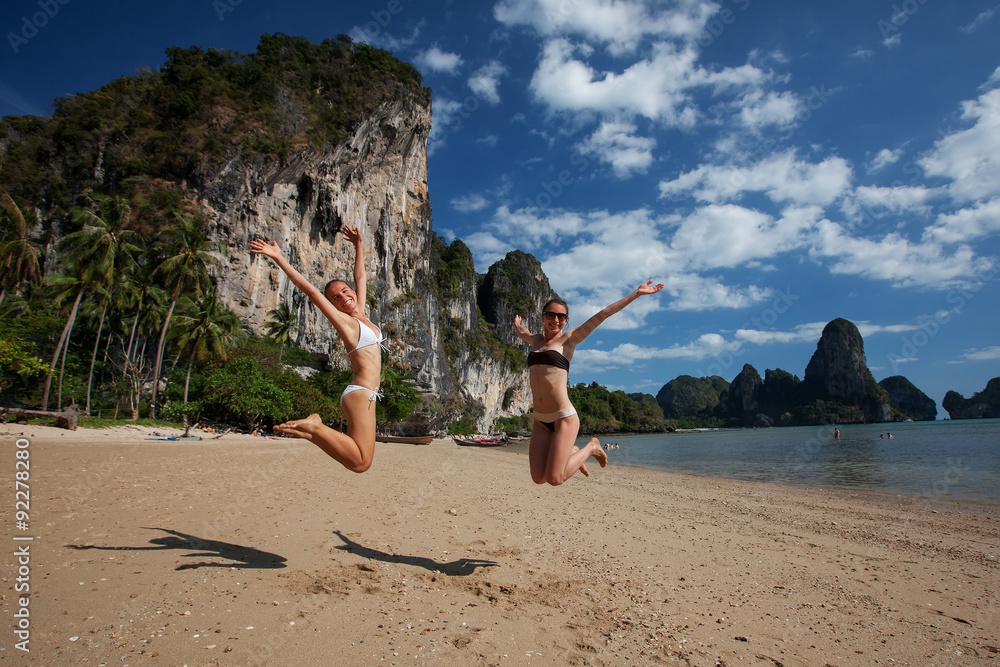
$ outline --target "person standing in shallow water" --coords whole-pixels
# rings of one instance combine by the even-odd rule
[[[342,433],[326,426],[317,414],[275,426],[273,431],[296,436],[310,441],[349,470],[360,473],[371,467],[375,447],[376,421],[375,402],[377,398],[381,374],[381,346],[384,339],[380,331],[367,317],[365,307],[366,283],[362,239],[358,228],[343,226],[339,232],[355,247],[354,277],[356,290],[341,280],[331,280],[321,292],[287,262],[276,243],[255,239],[250,244],[251,252],[269,257],[330,321],[345,344],[353,372],[353,379],[340,398],[341,409],[347,423],[347,433]]]
[[[610,316],[620,311],[640,296],[658,293],[665,285],[648,280],[627,296],[604,308],[578,327],[564,331],[569,316],[566,302],[558,298],[549,299],[543,307],[543,333],[534,334],[522,325],[520,314],[514,317],[514,328],[519,338],[532,347],[528,356],[529,374],[534,409],[532,433],[529,448],[529,463],[532,480],[537,484],[560,485],[578,470],[589,477],[585,462],[592,455],[603,468],[607,465],[607,456],[597,438],[592,438],[582,450],[574,444],[579,431],[580,420],[568,396],[568,371],[576,346]]]

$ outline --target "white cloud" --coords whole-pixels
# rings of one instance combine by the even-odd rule
[[[769,126],[775,126],[779,128],[791,127],[806,109],[798,97],[787,91],[781,92],[754,90],[741,98],[737,103],[741,108],[739,114],[739,119],[746,127],[756,130]]]
[[[941,190],[918,186],[896,186],[890,187],[860,186],[850,193],[843,202],[842,209],[855,221],[867,216],[879,218],[891,214],[895,215],[912,214],[926,215],[930,210],[930,202],[941,194]]]
[[[798,325],[790,331],[782,331],[747,329],[738,329],[735,333],[734,338],[739,341],[758,345],[779,344],[813,343],[820,338],[827,322],[813,322]]]
[[[366,24],[353,27],[348,33],[354,42],[362,42],[375,47],[391,51],[402,51],[408,49],[420,39],[422,25],[416,26],[408,37],[397,37],[390,33],[388,29],[374,21],[370,21]]]
[[[819,218],[821,211],[815,207],[787,210],[782,218],[776,220],[768,214],[734,205],[710,205],[696,210],[680,224],[671,242],[671,248],[688,260],[689,266],[696,268],[736,267],[755,259],[770,258],[782,252],[804,245],[806,241],[805,232],[809,231]]]
[[[611,369],[630,366],[657,359],[677,359],[700,360],[730,352],[739,351],[739,344],[729,341],[714,332],[700,336],[695,340],[683,345],[676,344],[666,348],[644,347],[629,343],[619,345],[610,350],[598,350],[590,348],[577,349],[572,362],[576,371],[599,372]]]
[[[924,230],[924,240],[929,242],[952,243],[965,243],[1000,231],[1000,196],[985,202],[980,202],[969,208],[961,209],[953,213],[940,215],[934,224]]]
[[[524,248],[520,245],[513,245],[507,241],[500,238],[488,231],[479,231],[463,237],[462,239],[472,252],[478,271],[483,272],[492,264],[505,257],[507,253],[516,248]]]
[[[720,8],[718,3],[692,0],[681,0],[658,12],[647,3],[631,0],[501,0],[493,8],[494,17],[503,24],[510,26],[526,26],[545,37],[573,35],[606,44],[611,52],[617,54],[632,51],[644,37],[663,38],[689,41],[701,35],[707,20]]]
[[[451,204],[454,209],[463,213],[473,212],[483,210],[488,204],[488,200],[480,194],[471,194],[454,198],[451,200]]]
[[[428,155],[432,155],[445,144],[444,136],[448,131],[461,122],[460,116],[463,110],[463,106],[461,102],[444,97],[438,97],[433,101],[432,110],[432,125],[428,140]]]
[[[463,60],[459,54],[443,51],[436,46],[432,47],[418,54],[415,58],[417,65],[422,68],[439,72],[454,73],[461,65]]]
[[[988,9],[983,11],[968,25],[960,27],[959,30],[967,34],[974,32],[978,28],[988,22],[993,16],[995,12],[993,9]]]
[[[626,178],[634,172],[644,173],[653,161],[652,151],[656,143],[653,138],[634,136],[636,128],[633,123],[610,121],[603,123],[579,148],[584,155],[591,155],[611,165],[618,178]]]
[[[468,86],[476,96],[491,104],[497,104],[500,100],[499,92],[500,78],[507,73],[507,68],[497,61],[491,61],[474,72],[468,81]]]
[[[1000,346],[994,346],[988,348],[973,350],[962,355],[963,358],[973,361],[990,361],[1000,359]]]
[[[899,46],[901,43],[901,33],[898,32],[894,34],[886,37],[882,42],[883,45],[888,48],[893,48]]]
[[[947,190],[956,201],[967,202],[1000,195],[1000,87],[984,93],[976,100],[967,101],[962,104],[962,119],[974,122],[971,127],[951,133],[936,142],[932,150],[919,160],[928,176],[939,176],[952,180]]]
[[[827,205],[842,195],[850,185],[852,172],[846,160],[838,157],[830,157],[820,163],[807,163],[797,159],[793,149],[767,157],[753,165],[703,165],[670,181],[662,181],[659,185],[661,195],[665,197],[691,196],[699,200],[716,203],[738,198],[746,191],[763,191],[776,203],[814,204]]]
[[[987,80],[981,87],[983,89],[988,89],[998,85],[1000,85],[1000,67],[997,67],[990,76]]]
[[[830,260],[830,270],[836,274],[851,274],[879,280],[887,280],[900,287],[924,287],[942,289],[966,284],[977,275],[982,275],[990,271],[992,264],[988,259],[979,257],[967,246],[958,246],[949,255],[936,243],[914,243],[897,234],[890,234],[879,240],[850,237],[841,226],[828,220],[819,222],[810,253],[816,260]]]
[[[880,151],[869,163],[866,169],[867,173],[871,174],[882,170],[888,166],[897,162],[903,154],[903,149],[893,150],[886,148]]]
[[[746,308],[762,302],[770,298],[774,292],[752,285],[741,287],[726,285],[714,278],[685,273],[677,273],[665,279],[665,291],[675,299],[669,304],[669,309],[677,311],[703,311],[723,308],[734,309]]]
[[[695,125],[699,114],[691,97],[693,89],[704,88],[717,92],[735,89],[744,91],[767,82],[769,76],[751,64],[709,72],[697,65],[698,52],[690,45],[679,47],[665,42],[654,44],[651,58],[637,61],[620,72],[597,71],[580,59],[587,57],[589,51],[562,38],[556,38],[545,43],[539,65],[533,76],[530,87],[535,97],[555,111],[588,111],[611,114],[639,115],[659,122],[669,127],[691,128]]]

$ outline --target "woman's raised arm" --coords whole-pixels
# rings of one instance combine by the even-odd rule
[[[522,321],[520,315],[516,315],[514,319],[513,326],[516,333],[521,340],[530,345],[534,345],[534,341],[535,335],[530,332],[527,328],[522,325]]]
[[[321,290],[311,283],[284,258],[276,242],[272,241],[269,243],[260,239],[253,239],[250,244],[250,252],[263,255],[271,259],[289,278],[292,283],[307,296],[310,300],[327,318],[330,322],[337,326],[338,322],[345,323],[349,318],[335,308],[324,295]]]
[[[594,315],[581,325],[573,330],[567,340],[567,344],[574,347],[587,337],[601,324],[612,315],[622,310],[632,302],[641,296],[659,292],[664,287],[663,283],[652,285],[653,281],[649,280],[642,284],[635,290],[628,295],[606,307]]]
[[[355,292],[357,295],[359,308],[363,315],[366,313],[367,301],[367,279],[364,261],[364,256],[362,238],[358,227],[350,227],[345,225],[341,227],[340,231],[346,240],[354,245],[355,249],[354,277],[355,283]]]

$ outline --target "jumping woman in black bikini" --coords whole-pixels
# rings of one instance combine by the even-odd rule
[[[268,256],[331,322],[345,344],[354,374],[352,382],[341,395],[341,409],[347,422],[347,434],[325,426],[317,414],[275,426],[273,431],[293,435],[310,441],[351,471],[361,473],[371,466],[375,445],[376,423],[375,401],[377,397],[381,373],[381,332],[365,315],[366,278],[361,236],[358,229],[344,226],[340,233],[355,246],[354,274],[356,291],[342,281],[332,280],[322,293],[288,263],[275,242],[251,241],[251,252]]]
[[[632,293],[598,312],[579,327],[562,331],[568,320],[568,306],[563,300],[556,298],[550,299],[543,308],[543,334],[532,334],[523,326],[519,315],[514,318],[514,328],[520,338],[531,346],[532,350],[528,355],[529,375],[533,398],[534,420],[529,449],[529,463],[532,480],[538,484],[560,485],[578,470],[589,476],[584,462],[592,455],[603,468],[607,463],[607,457],[597,438],[592,438],[582,450],[574,445],[580,426],[579,418],[568,396],[568,375],[569,365],[577,345],[610,316],[620,311],[640,296],[659,292],[664,284],[653,285],[651,280],[642,284]]]

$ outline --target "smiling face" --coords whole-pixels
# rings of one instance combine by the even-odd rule
[[[547,333],[557,333],[561,331],[568,320],[568,309],[565,304],[555,301],[550,301],[544,306],[542,317],[544,327]]]
[[[328,284],[324,292],[327,299],[334,305],[336,309],[347,314],[353,313],[358,306],[357,295],[353,289],[343,281],[335,280]]]

